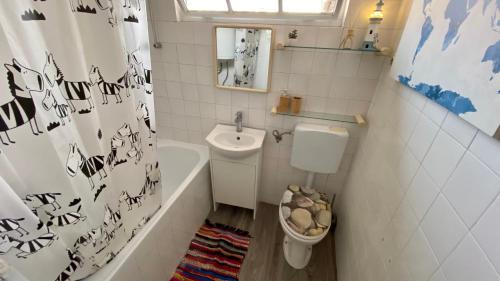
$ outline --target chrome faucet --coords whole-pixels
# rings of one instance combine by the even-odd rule
[[[242,111],[237,111],[236,113],[236,117],[234,121],[236,124],[236,131],[238,132],[242,132],[242,120],[243,118]]]

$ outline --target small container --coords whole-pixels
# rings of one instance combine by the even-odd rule
[[[279,104],[277,108],[277,111],[282,113],[284,112],[288,112],[290,107],[290,103],[291,97],[288,95],[286,90],[282,90],[282,93],[279,100]]]
[[[294,96],[291,100],[291,113],[298,114],[300,112],[302,101],[302,97]]]

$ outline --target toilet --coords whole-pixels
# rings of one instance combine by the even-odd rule
[[[325,125],[305,124],[301,123],[295,127],[290,164],[294,167],[308,172],[306,183],[302,186],[308,189],[313,188],[314,177],[315,173],[336,173],[338,169],[348,141],[349,135],[345,128],[327,126]],[[284,256],[288,264],[296,269],[303,269],[308,263],[312,253],[312,246],[320,242],[328,233],[330,228],[330,224],[321,234],[313,236],[308,236],[298,232],[290,226],[285,217],[283,210],[283,198],[279,208],[279,220],[285,234],[283,245]]]

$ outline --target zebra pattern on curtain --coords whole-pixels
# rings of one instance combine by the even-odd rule
[[[159,208],[161,203],[160,175],[156,154],[156,136],[151,69],[145,0],[1,0],[0,5],[0,60],[2,64],[0,74],[0,257],[28,280],[78,280],[88,276],[111,261]]]

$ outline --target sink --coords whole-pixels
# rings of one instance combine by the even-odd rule
[[[224,155],[231,158],[239,158],[247,156],[261,149],[266,132],[267,131],[243,127],[243,132],[236,132],[236,126],[218,124],[207,136],[206,140],[212,148]]]

